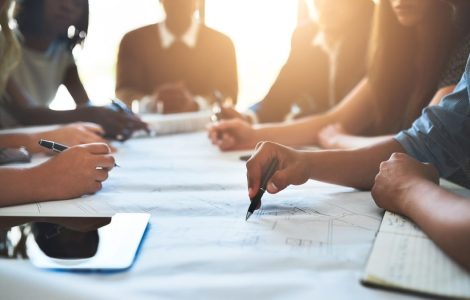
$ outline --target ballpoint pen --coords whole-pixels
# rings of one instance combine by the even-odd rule
[[[268,182],[276,171],[278,167],[279,162],[275,157],[271,162],[268,167],[263,173],[261,179],[261,184],[259,189],[256,195],[251,199],[251,203],[248,209],[246,216],[246,220],[248,220],[258,206],[260,205],[262,196],[266,190]]]
[[[110,103],[120,111],[129,115],[134,116],[135,114],[126,104],[119,99],[117,98],[112,98]],[[151,132],[147,125],[144,129],[147,133],[147,134],[151,134]]]
[[[59,153],[64,151],[68,149],[69,147],[65,145],[51,141],[42,139],[40,140],[39,140],[38,144],[43,147]],[[119,165],[115,163],[116,168],[117,167],[121,167]]]

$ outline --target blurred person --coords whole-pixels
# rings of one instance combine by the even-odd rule
[[[311,2],[316,10],[317,17],[315,21],[311,21],[300,24],[293,33],[290,53],[276,80],[263,100],[255,104],[244,113],[239,113],[232,107],[223,107],[221,117],[226,119],[237,118],[243,119],[253,124],[258,123],[280,122],[292,116],[297,118],[326,111],[340,102],[366,74],[366,55],[368,42],[374,7],[373,1],[367,0],[351,1],[337,0],[306,0]],[[295,109],[299,110],[293,116],[291,112]]]
[[[146,26],[127,33],[123,38],[120,45],[117,67],[116,95],[130,105],[136,99],[140,104],[139,112],[150,112],[171,113],[195,111],[208,109],[215,100],[213,96],[216,91],[236,101],[238,89],[237,74],[235,52],[233,44],[228,37],[200,23],[194,16],[197,9],[198,0],[160,0],[167,16],[163,22]]]
[[[465,46],[470,38],[469,32],[468,19],[456,17],[463,11],[461,5],[466,1],[454,0],[443,1],[437,0],[381,0],[377,3],[370,47],[370,61],[367,76],[338,105],[326,112],[284,124],[267,124],[254,127],[238,119],[223,121],[210,127],[209,136],[213,143],[223,150],[240,149],[253,147],[258,141],[268,140],[294,146],[318,144],[318,133],[328,125],[338,123],[350,134],[376,135],[389,134],[408,127],[418,116],[423,107],[453,90],[465,65],[465,58],[468,53]],[[469,12],[464,8],[463,12]]]
[[[92,122],[102,125],[108,138],[124,139],[129,138],[133,131],[145,128],[145,124],[136,117],[104,107],[98,107],[92,105],[79,77],[72,51],[77,45],[83,44],[88,28],[88,0],[23,0],[18,2],[17,14],[16,18],[21,35],[22,55],[18,64],[11,74],[0,110],[0,122],[5,128],[20,125],[36,125],[69,123],[79,121]],[[78,107],[74,110],[62,111],[54,111],[48,108],[62,83],[68,90]]]
[[[101,189],[103,181],[107,179],[109,171],[113,168],[115,163],[114,159],[110,154],[110,148],[105,143],[94,143],[84,145],[74,146],[43,163],[35,166],[23,168],[14,168],[0,167],[0,206],[14,205],[40,201],[61,200],[79,197],[85,194],[94,193]],[[82,124],[80,125],[73,125],[56,130],[42,132],[35,134],[0,134],[0,147],[14,147],[27,146],[32,153],[40,151],[35,143],[41,138],[49,138],[74,143],[71,139],[75,139],[75,143],[96,139],[96,134],[103,130],[99,126],[92,124]],[[8,11],[11,5],[12,0],[0,0],[0,23],[1,27],[0,36],[0,96],[3,91],[9,73],[18,62],[21,50],[15,36],[10,29]]]

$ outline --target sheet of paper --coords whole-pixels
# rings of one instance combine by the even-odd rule
[[[150,226],[135,265],[126,273],[113,276],[98,274],[55,274],[24,268],[20,270],[0,260],[0,289],[14,296],[18,287],[28,284],[32,299],[63,298],[61,294],[51,295],[50,284],[58,284],[62,287],[71,286],[75,299],[89,299],[89,291],[93,291],[94,298],[105,298],[111,292],[118,299],[128,298],[151,299],[194,299],[195,295],[208,299],[395,299],[398,295],[365,288],[358,283],[384,212],[376,206],[368,192],[359,192],[352,189],[311,181],[304,185],[290,188],[276,195],[265,194],[261,208],[246,222],[245,217],[249,204],[247,192],[245,162],[239,161],[240,152],[223,153],[213,147],[203,132],[190,134],[135,139],[118,145],[116,159],[121,167],[113,170],[99,193],[75,200],[52,202],[0,209],[0,215],[64,215],[73,216],[108,215],[117,212],[146,212],[151,214]],[[10,273],[13,268],[21,276],[12,277]],[[399,296],[408,300],[413,297]]]
[[[451,297],[470,298],[470,274],[464,270],[449,258],[412,222],[398,215],[386,212],[365,271],[366,277],[375,282],[392,287],[408,289],[424,293],[433,294]]]
[[[194,132],[204,130],[206,126],[210,121],[210,118],[213,112],[204,110],[206,111],[191,112],[187,113],[167,114],[168,115],[159,114],[142,114],[142,119],[149,124],[149,127],[155,134],[160,135],[180,133]]]

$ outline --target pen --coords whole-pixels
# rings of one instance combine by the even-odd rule
[[[248,220],[252,214],[253,214],[255,209],[260,205],[262,196],[266,190],[268,182],[273,175],[277,169],[278,165],[278,161],[275,157],[271,162],[269,166],[263,173],[261,179],[261,184],[259,189],[256,195],[251,199],[251,203],[248,209],[246,216],[246,220]]]
[[[39,144],[39,145],[43,147],[51,150],[58,153],[62,152],[68,149],[69,147],[62,144],[47,140],[42,139],[38,142]],[[117,167],[121,167],[119,165],[115,163],[116,168]]]
[[[129,107],[123,102],[119,99],[118,98],[114,98],[112,99],[111,100],[111,104],[114,106],[120,111],[124,113],[128,114],[132,116],[135,115]],[[147,126],[144,130],[149,134],[151,133],[149,128]]]

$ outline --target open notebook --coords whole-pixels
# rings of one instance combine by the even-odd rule
[[[443,253],[414,223],[396,214],[386,212],[379,230],[362,279],[363,284],[424,294],[454,299],[470,299],[470,274],[460,267]]]

